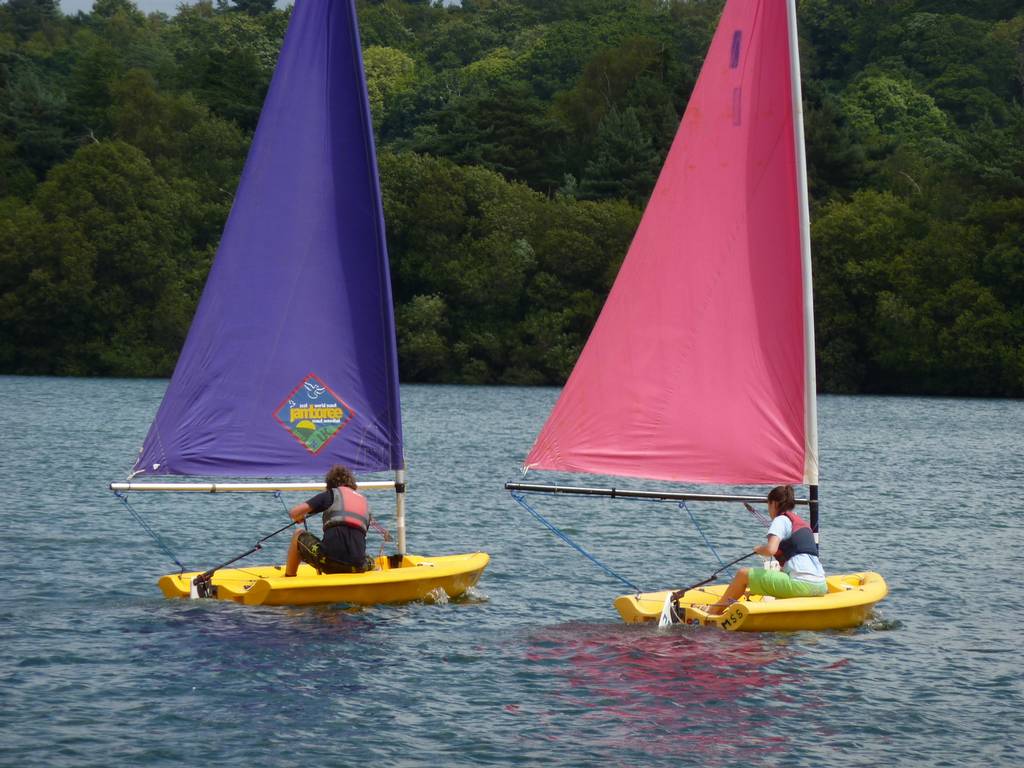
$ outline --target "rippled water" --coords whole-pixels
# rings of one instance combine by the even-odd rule
[[[212,601],[166,601],[155,587],[157,576],[176,569],[105,486],[124,477],[159,402],[166,382],[0,378],[0,475],[6,489],[6,524],[0,534],[0,765],[584,765],[1009,765],[1024,762],[1020,587],[1023,402],[822,396],[820,400],[823,558],[830,572],[872,568],[884,574],[892,590],[869,626],[849,632],[747,635],[681,627],[666,631],[621,625],[611,601],[627,589],[556,539],[503,492],[558,394],[550,389],[403,387],[410,488],[409,550],[430,555],[486,549],[493,559],[473,596],[460,602],[369,608],[253,608]],[[534,506],[617,572],[648,589],[682,585],[707,577],[718,565],[685,512],[668,503],[539,497]],[[285,520],[281,501],[267,495],[189,497],[133,494],[131,502],[187,566],[207,566],[241,552]],[[765,533],[743,509],[692,504],[690,509],[723,558],[735,556]],[[282,560],[285,540],[253,559]],[[390,498],[375,494],[370,500],[380,514]]]

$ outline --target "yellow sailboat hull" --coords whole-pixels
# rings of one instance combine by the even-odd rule
[[[220,570],[214,573],[212,581],[216,598],[251,605],[302,605],[336,603],[363,605],[410,602],[439,596],[438,589],[450,598],[460,596],[476,583],[489,561],[489,555],[483,552],[435,557],[406,555],[395,565],[385,555],[376,559],[377,570],[350,574],[319,574],[307,564],[301,564],[295,577],[284,577],[284,567],[274,565]],[[166,598],[188,598],[191,594],[192,581],[200,572],[164,575],[157,583]]]
[[[708,615],[706,607],[720,598],[728,585],[722,584],[703,587],[686,592],[679,601],[681,618],[688,624],[717,627],[728,631],[787,631],[844,629],[860,626],[867,619],[873,606],[887,595],[888,589],[883,577],[873,571],[827,577],[828,593],[819,597],[777,599],[748,594],[730,606],[720,615]],[[658,622],[666,599],[671,590],[658,592],[619,596],[615,601],[615,606],[626,623]]]

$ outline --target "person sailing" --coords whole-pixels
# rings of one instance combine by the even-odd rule
[[[795,499],[792,485],[774,487],[766,497],[771,520],[766,543],[754,548],[753,553],[776,558],[782,567],[782,571],[765,568],[743,568],[738,571],[720,601],[708,606],[709,615],[719,615],[749,588],[750,593],[781,598],[821,596],[828,593],[824,570],[818,556],[818,549],[811,527],[794,513]]]
[[[325,475],[327,490],[293,507],[288,513],[295,523],[303,522],[308,516],[322,512],[323,539],[305,530],[297,530],[292,538],[287,555],[285,577],[296,576],[300,560],[304,561],[322,573],[357,573],[374,569],[373,561],[366,556],[366,533],[372,521],[367,501],[357,490],[357,482],[352,472],[344,465],[335,465]],[[390,534],[383,530],[384,541],[390,541]]]

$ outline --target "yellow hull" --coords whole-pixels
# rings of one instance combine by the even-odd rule
[[[486,552],[435,557],[405,555],[400,564],[393,567],[386,556],[376,558],[377,570],[353,574],[319,574],[310,566],[301,563],[296,577],[283,577],[284,566],[258,566],[250,568],[226,569],[215,572],[212,579],[216,598],[251,605],[301,605],[331,603],[366,605],[407,602],[425,599],[440,589],[449,597],[457,597],[476,583],[489,561]],[[190,598],[192,581],[200,572],[165,575],[157,582],[165,597],[172,598]]]
[[[759,595],[747,595],[727,608],[723,614],[715,616],[706,613],[706,606],[717,601],[728,585],[713,585],[688,591],[678,601],[685,614],[684,623],[705,626],[713,626],[732,631],[787,631],[841,629],[856,627],[864,623],[874,605],[887,595],[888,589],[883,577],[874,571],[827,577],[829,593],[819,597],[779,599],[765,598]],[[615,600],[615,606],[626,623],[658,622],[666,599],[671,590],[660,592],[621,596]]]

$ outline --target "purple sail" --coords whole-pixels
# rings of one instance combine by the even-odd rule
[[[404,467],[394,320],[382,206],[354,0],[298,0],[217,255],[175,371],[132,475],[295,476],[318,475],[336,462],[363,473]]]

